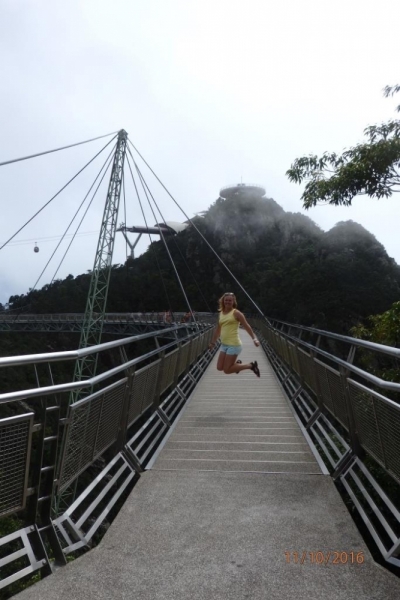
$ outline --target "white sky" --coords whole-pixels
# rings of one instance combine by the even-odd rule
[[[63,3],[49,0],[2,0],[0,6],[0,37],[1,115],[0,162],[32,154],[124,128],[134,143],[189,216],[208,208],[218,197],[220,188],[240,181],[260,184],[287,211],[305,213],[326,231],[342,220],[352,219],[371,231],[400,264],[399,222],[400,210],[397,194],[391,200],[354,199],[352,208],[318,207],[305,212],[299,199],[303,188],[289,182],[284,174],[296,157],[327,151],[339,152],[363,140],[363,128],[397,116],[394,110],[400,98],[383,99],[383,86],[399,83],[400,7],[398,0],[338,0],[334,3],[321,0],[141,0],[69,0]],[[0,167],[0,242],[4,242],[70,179],[108,140],[100,141],[35,159]],[[105,159],[105,154],[39,216],[14,239],[32,241],[27,244],[11,245],[0,251],[0,302],[6,302],[11,294],[25,293],[34,284],[56,245],[39,239],[62,234]],[[77,239],[57,276],[76,275],[92,268],[97,240],[96,232]],[[167,220],[186,220],[145,171],[145,176]],[[104,185],[94,208],[90,212],[80,231],[98,232],[106,193]],[[143,224],[138,204],[127,187],[127,224]],[[63,253],[59,251],[37,287],[50,282]],[[125,261],[125,247],[120,233],[113,263]],[[39,242],[40,253],[33,253],[34,240]],[[125,219],[121,211],[118,223]]]

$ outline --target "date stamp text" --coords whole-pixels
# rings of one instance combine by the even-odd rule
[[[337,565],[352,564],[363,564],[365,559],[363,552],[345,551],[303,551],[299,552],[295,551],[287,551],[283,553],[287,564],[313,564],[324,565],[333,564]]]

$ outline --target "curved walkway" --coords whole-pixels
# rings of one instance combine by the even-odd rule
[[[262,350],[255,350],[247,337],[242,358],[246,362],[257,357],[261,371],[259,380],[249,371],[236,375],[226,376],[215,371],[216,357],[200,382],[175,427],[149,470],[143,474],[121,511],[98,547],[17,596],[20,600],[83,600],[137,599],[144,600],[315,600],[323,598],[327,600],[394,600],[400,597],[400,580],[373,561],[330,477],[326,475],[311,450],[286,400]],[[339,563],[347,557],[347,564]]]

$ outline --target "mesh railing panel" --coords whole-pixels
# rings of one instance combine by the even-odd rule
[[[329,387],[332,400],[334,414],[340,423],[348,429],[349,427],[348,416],[346,404],[344,385],[339,373],[330,369],[326,371]]]
[[[160,390],[160,395],[174,382],[174,378],[178,356],[178,349],[171,352],[164,357],[163,370],[161,383]]]
[[[385,462],[387,470],[400,482],[400,406],[396,407],[382,400],[375,399],[375,409],[378,421],[379,431],[385,455]]]
[[[130,426],[136,418],[141,414],[142,399],[145,393],[146,382],[147,378],[147,373],[149,366],[147,366],[142,368],[135,372],[134,377],[134,384],[131,392],[129,404],[128,421]]]
[[[300,367],[301,375],[308,387],[316,394],[317,392],[317,388],[315,378],[314,362],[313,357],[307,354],[302,350],[298,348],[297,354],[299,362]]]
[[[190,349],[190,342],[186,342],[188,343],[183,344],[180,349],[179,359],[178,374],[181,375],[185,370],[187,366],[189,349]]]
[[[358,439],[362,447],[371,454],[382,464],[384,464],[384,457],[383,448],[380,439],[377,419],[376,418],[374,406],[374,399],[372,395],[356,387],[349,382],[349,386],[352,409],[356,426]]]
[[[327,374],[327,370],[330,368],[317,360],[314,361],[315,367],[315,372],[319,387],[321,399],[326,408],[334,415],[335,414],[333,401],[331,395]]]
[[[295,345],[289,342],[287,343],[290,359],[290,364],[294,372],[295,372],[299,375],[300,375],[300,371],[298,362],[297,357],[297,351]]]
[[[198,339],[199,338],[196,338],[191,341],[189,359],[189,364],[192,365],[195,360],[197,351]]]
[[[22,416],[8,418],[0,421],[0,516],[21,510],[24,506],[26,491],[26,483],[27,463],[30,453],[30,433],[33,420],[33,415],[20,415]]]
[[[289,365],[291,364],[290,359],[287,341],[283,338],[282,341],[282,353],[281,358]]]
[[[70,423],[68,427],[60,476],[60,489],[64,489],[103,452],[117,439],[121,415],[122,406],[126,383],[126,378],[114,386],[70,406],[69,411]]]
[[[78,429],[81,430],[83,426],[83,434],[82,441],[78,440],[82,450],[80,459],[81,465],[79,470],[83,469],[92,462],[96,440],[98,427],[101,414],[101,406],[102,402],[100,396],[89,402],[79,410],[79,415],[77,418],[77,422],[79,421]],[[74,424],[74,416],[73,405],[72,408],[72,428]]]
[[[143,392],[140,413],[142,414],[154,401],[159,372],[160,371],[161,359],[158,359],[146,367],[147,371],[147,375],[145,385]],[[135,379],[132,387],[135,389]]]
[[[121,420],[121,416],[126,389],[126,383],[121,381],[121,384],[104,394],[101,413],[95,446],[95,454],[94,458],[100,454],[115,441],[116,441]]]
[[[399,436],[400,424],[400,406],[395,406],[381,397],[357,386],[349,379],[349,386],[352,408],[359,442],[366,452],[370,454],[400,482],[400,440]]]
[[[204,350],[205,348],[205,335],[203,332],[199,337],[198,341],[197,354],[196,358],[198,358]]]

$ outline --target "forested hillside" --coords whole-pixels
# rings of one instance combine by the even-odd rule
[[[324,232],[309,218],[301,214],[285,212],[273,199],[244,199],[224,200],[219,198],[202,217],[195,217],[196,225],[249,293],[268,316],[345,333],[354,325],[367,316],[385,311],[400,298],[400,267],[387,254],[382,244],[359,224],[349,221],[339,223],[328,232]],[[107,308],[108,312],[186,310],[184,300],[162,242],[157,241],[139,258],[113,267]],[[217,299],[225,290],[237,292],[240,308],[246,311],[254,311],[253,307],[194,229],[190,227],[167,242],[193,309],[198,311],[215,310]],[[37,291],[10,298],[10,308],[14,309],[29,306],[29,313],[63,312],[84,312],[89,283],[90,273],[57,281]]]

